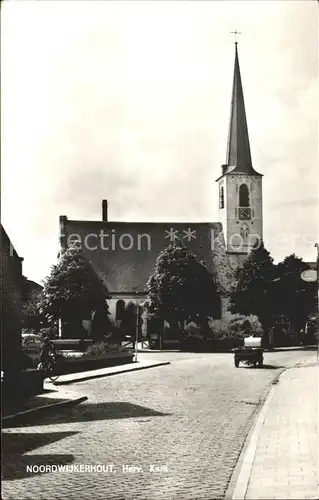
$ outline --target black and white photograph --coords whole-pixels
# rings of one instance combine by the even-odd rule
[[[318,446],[319,349],[318,0],[4,0],[1,5],[1,339],[1,500],[222,500],[319,499]]]

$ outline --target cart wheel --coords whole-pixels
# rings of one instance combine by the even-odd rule
[[[236,368],[238,368],[239,364],[239,360],[235,359],[234,362]]]

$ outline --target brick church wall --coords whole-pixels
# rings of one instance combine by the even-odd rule
[[[244,261],[247,257],[247,254],[227,253],[226,249],[224,233],[223,232],[221,224],[217,232],[215,227],[211,229],[211,241],[212,263],[214,277],[218,285],[221,296],[222,314],[222,320],[228,311],[229,299],[228,295],[230,292],[232,287],[236,280],[236,270],[242,266]]]

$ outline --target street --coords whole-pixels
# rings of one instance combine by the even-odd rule
[[[264,353],[265,368],[234,367],[233,355],[229,353],[139,353],[139,359],[171,360],[170,365],[72,384],[69,389],[89,397],[87,402],[73,408],[62,410],[53,415],[38,416],[36,421],[3,431],[3,474],[2,499],[87,499],[91,498],[117,500],[143,499],[147,500],[168,499],[223,499],[232,473],[257,410],[271,384],[283,368],[312,364],[315,358],[313,351],[301,350]],[[53,466],[69,465],[69,470],[54,472],[48,467],[43,471],[27,471],[27,466]],[[102,467],[94,469],[94,464]]]

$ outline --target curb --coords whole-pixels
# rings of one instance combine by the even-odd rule
[[[161,350],[157,349],[138,349],[137,352],[140,353],[161,353],[161,352],[166,353],[170,353],[183,352],[178,349],[164,349]]]
[[[264,396],[260,399],[260,404],[256,411],[252,416],[253,421],[244,443],[236,466],[232,474],[225,497],[226,500],[244,500],[247,492],[250,477],[255,456],[261,430],[276,387],[282,374],[287,370],[294,367],[289,367],[281,370],[271,383],[271,384],[266,390]]]
[[[63,408],[82,403],[88,399],[86,396],[80,396],[73,399],[69,399],[65,401],[61,401],[57,403],[47,404],[49,405],[44,405],[31,409],[16,413],[16,414],[5,416],[7,417],[2,417],[1,421],[2,423],[2,427],[5,427],[5,424],[18,421],[21,419],[37,413],[43,413],[47,410]]]
[[[170,365],[172,363],[168,361],[169,362],[164,362],[156,363],[145,366],[140,366],[132,368],[128,368],[124,370],[107,373],[90,375],[85,375],[81,378],[73,379],[65,381],[60,381],[58,380],[54,382],[55,387],[56,386],[63,385],[80,382],[93,379],[107,377],[117,375],[124,373],[132,372],[160,366]]]
[[[138,353],[181,353],[204,354],[212,354],[229,353],[234,354],[234,348],[230,349],[224,349],[207,351],[203,350],[193,350],[189,349],[181,350],[182,349],[176,350],[171,349],[167,350],[161,349],[163,350],[147,349],[138,349]],[[311,346],[307,347],[288,347],[286,348],[276,347],[273,349],[263,348],[266,353],[288,352],[293,351],[299,351],[316,350],[316,346]]]
[[[172,350],[174,349],[166,350],[145,349],[142,349],[138,350],[138,353],[166,353],[164,354],[176,353],[187,354],[187,353],[200,355],[201,354],[212,354],[225,353],[229,353],[233,354],[235,352],[232,350],[222,350],[208,351],[202,350],[204,351],[198,350],[186,350],[188,349],[182,350]]]

